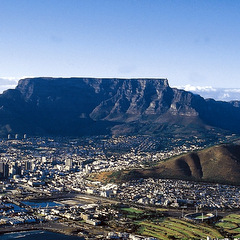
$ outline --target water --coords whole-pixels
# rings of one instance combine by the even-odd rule
[[[57,240],[84,240],[84,237],[70,236],[58,233],[56,233],[45,231],[35,230],[37,231],[26,231],[13,233],[9,233],[1,235],[0,234],[0,239],[3,240],[25,240]]]
[[[25,210],[25,209],[20,207],[15,204],[9,203],[5,204],[7,206],[13,206],[13,210],[16,212],[24,212]],[[9,209],[9,211],[10,211],[10,210]]]
[[[21,203],[23,203],[32,207],[33,208],[44,208],[48,206],[49,207],[61,206],[61,204],[51,201],[40,201],[42,202],[38,201],[34,202],[35,201],[24,201]]]

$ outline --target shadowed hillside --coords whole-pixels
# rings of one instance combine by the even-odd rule
[[[150,169],[142,170],[132,170],[128,172],[123,172],[120,177],[120,178],[124,180],[128,180],[142,178],[170,178],[212,182],[227,183],[240,184],[240,145],[229,144],[227,145],[222,145],[216,146],[197,152],[195,152],[176,157],[160,163],[157,166]]]
[[[26,134],[31,135],[55,135],[66,136],[103,135],[107,134],[122,135],[155,134],[153,135],[168,134],[196,134],[202,132],[208,133],[209,130],[214,128],[220,131],[228,131],[236,133],[240,133],[240,109],[237,102],[233,103],[219,102],[212,100],[206,100],[200,96],[181,90],[170,87],[167,79],[115,79],[79,78],[34,78],[20,80],[16,89],[6,91],[0,95],[0,136],[6,136],[10,133]]]

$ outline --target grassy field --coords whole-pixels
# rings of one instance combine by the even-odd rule
[[[222,220],[215,225],[220,228],[224,231],[232,235],[236,238],[238,238],[240,235],[240,215],[236,214],[231,214],[221,219]]]
[[[215,229],[205,225],[199,224],[195,224],[187,222],[186,221],[174,218],[166,218],[165,220],[159,223],[154,223],[149,221],[135,222],[140,226],[139,230],[139,234],[155,237],[159,239],[165,240],[170,239],[198,239],[205,238],[205,240],[208,235],[209,236],[213,238],[222,238],[223,236]]]
[[[216,226],[221,227],[225,229],[231,229],[239,227],[238,226],[238,225],[232,222],[224,221],[222,222],[220,222],[216,224]]]
[[[165,212],[167,212],[169,210],[165,208],[157,208],[156,211]]]
[[[145,211],[135,208],[121,208],[121,210],[131,213],[133,213],[140,214],[144,212]]]
[[[200,219],[200,220],[204,219],[208,219],[210,217],[207,215],[202,215],[204,216],[201,215],[199,216],[198,216],[194,219]]]

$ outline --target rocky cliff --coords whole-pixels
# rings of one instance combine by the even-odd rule
[[[16,89],[6,91],[0,95],[0,127],[2,136],[8,133],[27,133],[33,135],[71,135],[124,134],[159,134],[165,131],[179,131],[183,129],[188,132],[205,130],[214,127],[236,132],[240,132],[240,112],[239,103],[218,102],[210,99],[206,100],[199,96],[185,91],[171,88],[166,79],[107,79],[85,78],[33,78],[20,80]]]

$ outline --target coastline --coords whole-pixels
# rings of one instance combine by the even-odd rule
[[[10,226],[0,227],[0,236],[7,233],[13,233],[27,231],[34,231],[38,230],[54,232],[54,233],[58,233],[71,236],[84,237],[76,233],[77,232],[77,228],[67,227],[64,225],[60,223],[51,223],[47,222],[49,223],[45,223],[39,224],[41,223],[35,224],[27,224],[15,226]]]

